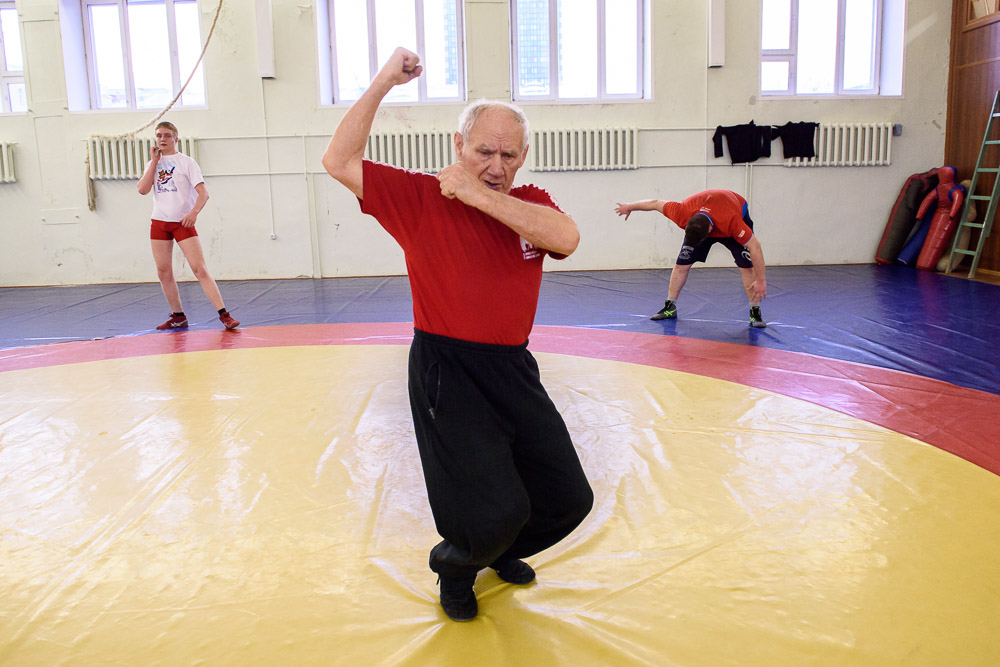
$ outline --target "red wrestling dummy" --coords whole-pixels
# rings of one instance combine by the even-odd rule
[[[917,269],[934,270],[954,232],[962,209],[965,191],[963,187],[955,184],[956,171],[954,167],[944,166],[936,170],[939,182],[935,190],[927,194],[921,204],[916,217],[921,220],[932,204],[936,203],[937,208],[932,220],[930,228],[916,263]]]

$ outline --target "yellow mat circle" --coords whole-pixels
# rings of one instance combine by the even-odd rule
[[[470,624],[452,624],[440,610],[426,552],[437,540],[427,504],[406,400],[405,346],[317,346],[199,352],[95,362],[3,373],[0,399],[0,663],[14,665],[94,664],[717,665],[994,665],[1000,653],[1000,478],[938,449],[809,403],[718,380],[626,363],[539,353],[544,382],[566,419],[597,497],[594,511],[569,539],[531,559],[540,579],[528,588],[506,585],[488,570],[476,582],[482,615]]]

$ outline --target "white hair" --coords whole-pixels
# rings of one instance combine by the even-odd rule
[[[501,109],[510,113],[523,130],[522,151],[529,143],[529,124],[526,116],[521,108],[513,104],[501,101],[481,99],[470,104],[460,113],[458,124],[459,131],[464,140],[468,140],[471,131],[482,112],[488,110]]]

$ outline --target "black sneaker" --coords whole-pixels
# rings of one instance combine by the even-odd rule
[[[441,576],[439,580],[440,584],[440,602],[443,610],[450,619],[459,622],[472,621],[478,614],[478,603],[473,588],[475,577],[467,578],[448,578]]]
[[[677,314],[676,306],[673,301],[667,299],[663,308],[654,315],[649,318],[652,320],[659,320],[676,318]]]
[[[535,580],[536,576],[535,572],[531,566],[521,560],[513,559],[492,564],[490,567],[494,569],[500,578],[506,582],[518,585],[525,585]]]
[[[753,328],[765,328],[766,324],[762,316],[759,306],[751,306],[750,311],[750,323]]]

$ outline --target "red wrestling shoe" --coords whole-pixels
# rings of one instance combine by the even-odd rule
[[[180,328],[188,327],[188,321],[185,315],[179,315],[171,314],[170,318],[162,324],[156,327],[157,330],[166,330]]]
[[[232,330],[237,328],[240,324],[240,322],[232,317],[228,311],[223,311],[219,318],[227,330]]]

